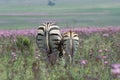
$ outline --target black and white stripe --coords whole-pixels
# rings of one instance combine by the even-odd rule
[[[61,51],[60,47],[61,49],[60,44],[62,38],[59,26],[55,25],[54,23],[48,22],[46,23],[44,23],[40,26],[39,27],[37,31],[38,31],[36,38],[36,42],[38,47],[43,54],[49,56],[51,55],[49,54],[53,54],[53,53],[57,55],[60,54],[60,49]]]
[[[68,64],[69,62],[70,66],[73,62],[73,58],[77,51],[79,44],[79,38],[78,34],[70,30],[70,31],[67,32],[63,34],[63,41],[62,39],[63,44],[64,56],[65,56],[66,64]]]

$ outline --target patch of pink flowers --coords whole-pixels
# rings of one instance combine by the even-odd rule
[[[37,30],[33,29],[28,29],[24,30],[0,30],[0,37],[8,37],[22,35],[29,36],[33,36],[31,35],[35,36],[37,32]]]
[[[110,63],[108,61],[104,61],[104,64],[107,65]]]
[[[116,63],[118,64],[112,64],[111,67],[111,72],[113,76],[113,77],[118,78],[120,78],[120,63]]]
[[[103,54],[102,59],[104,59],[104,60],[108,58],[108,56],[104,55]]]
[[[100,49],[100,50],[97,51],[100,53],[102,53],[104,51]]]
[[[120,27],[101,27],[103,28],[95,27],[88,27],[84,28],[77,28],[71,29],[74,31],[80,33],[88,34],[102,32],[108,32],[112,33],[120,31]],[[23,30],[0,30],[0,37],[7,37],[13,35],[17,36],[18,35],[28,35],[26,36],[34,35],[34,37],[37,33],[37,29],[25,29]],[[69,29],[61,29],[61,32],[65,32],[71,30]],[[103,34],[103,36],[108,37],[109,35],[110,34],[107,33]]]
[[[86,60],[80,60],[80,64],[83,65],[85,65],[89,62]]]

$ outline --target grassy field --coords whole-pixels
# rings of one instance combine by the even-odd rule
[[[120,21],[120,0],[55,0],[56,5],[54,6],[48,6],[47,4],[48,0],[12,0],[0,0],[0,80],[120,80],[120,67],[119,69],[120,63]],[[57,64],[54,66],[50,66],[48,62],[47,66],[46,67],[46,62],[40,54],[41,54],[36,44],[36,30],[39,25],[43,22],[47,22],[46,21],[56,22],[61,28],[65,28],[67,29],[62,29],[62,32],[64,32],[71,28],[75,27],[77,27],[73,29],[79,34],[80,40],[80,45],[77,53],[74,58],[75,58],[75,63],[73,67],[72,65],[70,70],[65,69],[64,66],[65,63],[64,58]],[[17,29],[25,29],[23,30],[15,30]],[[107,27],[105,28],[100,28],[102,27]],[[80,27],[85,27],[83,28]],[[100,27],[98,28],[95,27]]]
[[[80,37],[80,45],[77,53],[74,57],[75,61],[75,63],[73,67],[72,65],[70,71],[68,68],[68,70],[64,68],[64,63],[65,63],[64,59],[60,61],[59,60],[59,65],[57,64],[54,66],[50,66],[46,67],[46,62],[40,54],[35,42],[35,34],[31,34],[32,31],[28,30],[30,31],[26,34],[26,31],[15,31],[19,33],[20,34],[18,35],[12,31],[10,32],[5,33],[7,34],[2,34],[2,36],[0,36],[0,80],[120,80],[118,79],[117,78],[119,72],[120,74],[120,69],[116,67],[117,68],[114,68],[110,67],[114,64],[119,64],[120,62],[120,57],[119,59],[120,53],[120,28],[115,29],[115,28],[95,29],[90,28],[92,29],[87,28],[86,30],[81,31],[77,29],[77,31]],[[113,73],[110,71],[113,69],[118,70],[115,74],[115,72]],[[23,33],[26,35],[22,36],[19,36],[24,34]],[[0,31],[2,32],[4,33],[4,31]]]
[[[120,5],[119,0],[115,1],[111,0],[105,0],[107,1],[101,0],[83,0],[85,1],[79,0],[70,0],[72,1],[66,0],[65,1],[57,0],[55,1],[56,5],[54,6],[48,6],[47,4],[47,0],[40,0],[42,1],[36,0],[35,1],[29,0],[21,1],[21,2],[17,0],[13,1],[6,1],[1,0],[0,5],[1,5],[0,10],[0,29],[17,29],[32,28],[36,28],[43,22],[48,21],[55,22],[60,26],[63,28],[66,27],[88,27],[97,26],[101,27],[112,26],[118,26],[120,25],[119,20],[120,22]]]

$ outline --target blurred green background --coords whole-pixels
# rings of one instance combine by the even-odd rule
[[[0,0],[0,29],[21,29],[36,28],[42,23],[48,21],[52,22],[56,22],[57,24],[63,28],[74,27],[97,27],[120,26],[120,0]]]

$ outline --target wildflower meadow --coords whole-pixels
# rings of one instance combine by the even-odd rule
[[[74,58],[75,58],[75,65],[71,66],[70,70],[66,70],[64,67],[64,63],[65,63],[64,59],[63,59],[57,64],[53,66],[46,66],[45,62],[42,58],[41,54],[36,44],[36,32],[38,32],[34,29],[18,30],[0,30],[0,80],[119,80],[120,78],[120,27],[109,27],[103,28],[105,27],[99,28],[95,28],[91,27],[93,28],[79,28],[71,29],[79,34],[80,40],[80,45],[77,53]],[[70,29],[62,29],[62,34]]]

